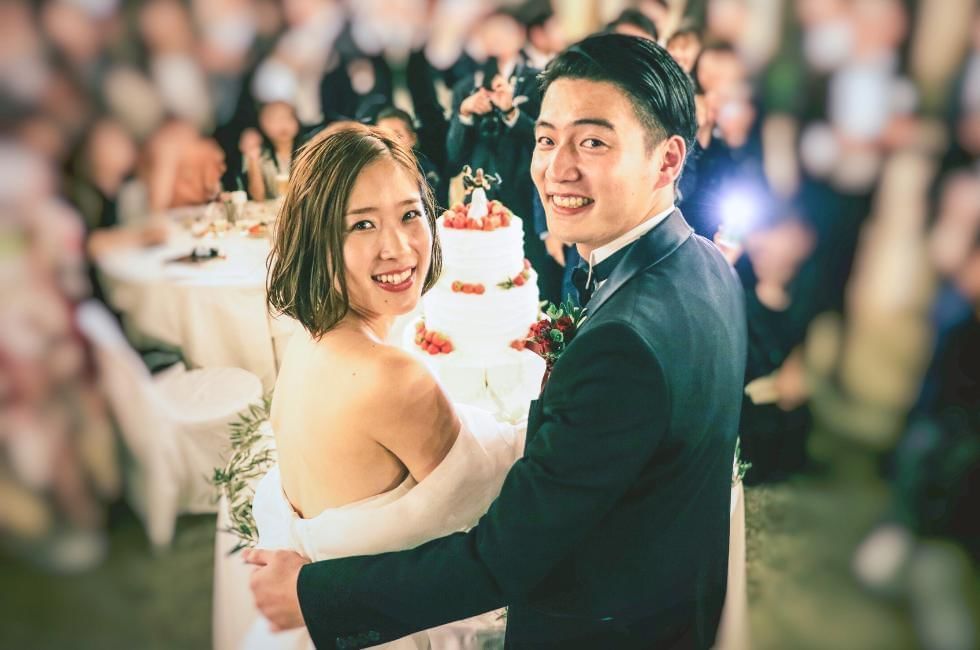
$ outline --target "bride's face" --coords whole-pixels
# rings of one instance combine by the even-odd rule
[[[383,158],[366,166],[356,179],[345,216],[344,265],[351,306],[357,313],[369,316],[395,316],[411,312],[416,306],[429,270],[432,248],[432,233],[425,214],[423,201],[414,176],[401,165],[390,158]]]

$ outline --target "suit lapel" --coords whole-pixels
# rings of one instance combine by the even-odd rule
[[[695,232],[687,223],[679,210],[675,209],[665,220],[635,242],[620,263],[616,265],[609,277],[596,291],[587,305],[586,310],[587,315],[592,316],[625,284],[635,276],[657,264],[675,251]]]

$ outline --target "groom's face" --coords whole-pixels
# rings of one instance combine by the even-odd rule
[[[673,180],[676,175],[669,167],[677,165],[677,136],[652,144],[627,95],[612,83],[560,77],[549,86],[544,97],[535,135],[536,143],[530,171],[545,209],[549,233],[564,242],[578,244],[580,252],[587,256],[593,249],[608,243],[673,202]],[[682,143],[679,153],[682,164],[684,152]]]

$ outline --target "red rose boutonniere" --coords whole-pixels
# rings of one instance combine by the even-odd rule
[[[524,342],[525,347],[542,357],[546,363],[546,369],[542,381],[542,389],[550,376],[553,366],[575,336],[585,317],[582,309],[578,307],[570,300],[566,299],[564,303],[557,306],[549,302],[544,310],[545,317],[532,325]]]

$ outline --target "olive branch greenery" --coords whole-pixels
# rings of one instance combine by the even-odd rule
[[[742,461],[740,450],[740,438],[737,436],[734,454],[734,460],[732,482],[732,486],[734,487],[740,483],[744,478],[748,469],[752,468],[752,463],[747,461]]]
[[[231,449],[231,454],[224,467],[215,468],[211,481],[218,491],[216,500],[223,496],[227,499],[230,525],[223,530],[236,536],[239,541],[229,554],[233,554],[256,545],[258,541],[257,529],[252,510],[255,482],[265,474],[276,461],[276,454],[270,443],[269,435],[263,431],[263,426],[268,422],[272,397],[270,392],[264,396],[260,402],[251,404],[246,411],[239,414],[239,418],[229,426]]]

